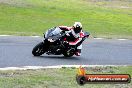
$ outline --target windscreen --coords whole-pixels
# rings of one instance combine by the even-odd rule
[[[50,34],[49,36],[53,36],[59,34],[60,34],[60,30],[62,30],[58,27],[56,27]]]
[[[45,37],[50,37],[60,34],[61,30],[59,27],[55,27],[50,29],[46,32]]]

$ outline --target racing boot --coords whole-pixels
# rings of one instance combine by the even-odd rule
[[[81,56],[81,49],[77,49],[77,51],[75,53],[76,56]]]

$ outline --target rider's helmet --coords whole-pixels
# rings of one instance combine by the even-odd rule
[[[82,24],[79,22],[75,22],[73,26],[73,29],[75,33],[80,33],[82,29]]]

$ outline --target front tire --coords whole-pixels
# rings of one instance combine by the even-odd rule
[[[35,46],[32,51],[32,54],[35,56],[39,56],[43,54],[44,52],[44,47],[43,49],[44,44],[45,43],[41,42]]]

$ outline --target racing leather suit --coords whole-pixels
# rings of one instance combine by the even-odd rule
[[[67,36],[67,40],[70,46],[71,45],[75,45],[79,44],[79,45],[77,48],[77,50],[75,54],[76,56],[80,56],[81,54],[82,44],[80,44],[78,43],[81,42],[81,41],[84,36],[84,34],[82,30],[81,29],[80,33],[75,33],[73,29],[73,27],[61,26],[58,27],[62,30],[65,31],[65,32]]]

